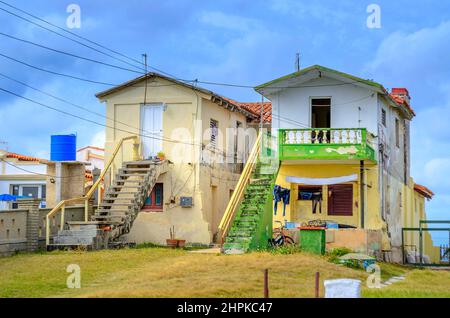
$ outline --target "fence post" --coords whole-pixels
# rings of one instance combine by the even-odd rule
[[[39,208],[41,199],[36,199],[32,198],[30,199],[18,199],[17,201],[19,209],[24,209],[28,210],[26,226],[27,226],[26,234],[27,240],[27,251],[34,251],[38,249],[39,239]]]
[[[264,298],[269,298],[269,294],[268,279],[268,269],[265,269],[264,272]]]
[[[316,272],[315,277],[315,298],[319,298],[319,291],[320,277],[320,273],[318,272]]]

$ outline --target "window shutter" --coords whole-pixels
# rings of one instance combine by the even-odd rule
[[[353,216],[353,185],[342,184],[340,185],[334,185],[328,187],[329,194],[328,199],[328,215],[347,216]]]
[[[218,128],[218,121],[213,119],[210,119],[210,120],[211,138],[210,143],[214,148],[217,146]]]

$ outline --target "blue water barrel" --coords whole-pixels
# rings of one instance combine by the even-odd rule
[[[51,161],[72,161],[76,160],[76,135],[72,134],[68,135],[51,135]]]

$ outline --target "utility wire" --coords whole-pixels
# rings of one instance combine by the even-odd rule
[[[135,59],[117,51],[109,48],[97,42],[91,40],[85,37],[79,35],[75,33],[58,26],[48,21],[30,13],[24,10],[14,6],[4,1],[0,1],[0,3],[2,3],[7,6],[36,19],[49,25],[78,38],[88,42],[104,49],[135,62],[139,64],[143,64],[141,62]]]
[[[163,138],[159,138],[152,136],[142,134],[118,128],[103,124],[97,122],[71,113],[48,105],[34,100],[0,87],[0,91],[2,91],[9,94],[28,101],[41,106],[61,113],[90,123],[100,126],[136,135],[147,138],[175,143],[190,145],[192,146],[197,144],[190,142],[186,142],[175,140],[166,140]]]
[[[88,108],[71,102],[67,100],[49,93],[34,87],[19,80],[13,78],[0,72],[0,76],[1,76],[9,80],[24,86],[38,92],[42,94],[50,97],[66,104],[70,105],[87,112],[106,119],[111,121],[115,123],[118,123],[143,132],[151,134],[158,134],[156,133],[148,132],[148,131],[141,129],[118,120],[116,120],[103,114],[93,111]]]
[[[27,169],[25,169],[3,159],[0,159],[0,161],[2,161],[9,165],[22,171],[37,175],[46,176],[46,177],[62,179],[67,178],[81,177],[79,176],[81,175],[60,176],[57,176],[35,172]],[[84,176],[83,177],[84,179]]]
[[[78,44],[93,50],[109,57],[117,60],[134,67],[138,69],[140,69],[141,68],[124,60],[120,58],[118,58],[112,55],[86,44],[53,30],[44,26],[24,17],[10,11],[6,9],[0,7],[0,11],[1,10],[20,19],[21,19],[30,23],[55,34],[62,37],[72,41],[78,43]],[[3,1],[0,2],[4,3]]]
[[[0,32],[0,35],[12,39],[38,47],[58,53],[69,56],[88,61],[110,67],[135,73],[141,74],[145,74],[144,72],[122,67],[117,65],[111,64],[97,60],[81,56],[68,52],[67,52],[49,47],[35,42],[24,39],[19,38],[11,35]]]
[[[98,81],[88,79],[68,74],[61,73],[42,68],[17,59],[7,55],[0,53],[0,56],[31,68],[38,70],[42,72],[50,73],[51,74],[69,78],[90,83],[103,85],[110,86],[118,86],[115,84]]]

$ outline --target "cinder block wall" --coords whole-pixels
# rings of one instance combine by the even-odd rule
[[[41,248],[45,249],[46,220],[46,216],[52,209],[39,209],[40,199],[18,199],[18,209],[0,211],[0,256],[8,256],[20,251],[35,251]],[[65,222],[84,220],[84,205],[74,206],[66,207],[65,212]],[[51,236],[55,235],[58,231],[60,227],[60,214],[56,214],[50,221],[51,229]]]

